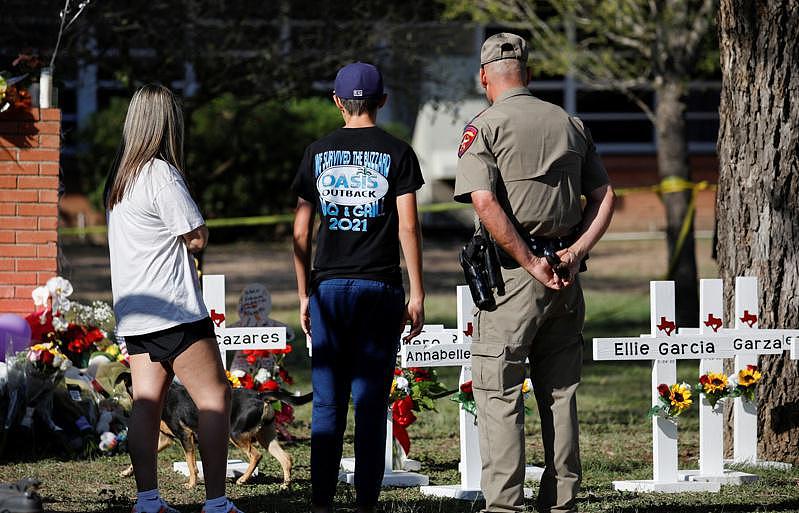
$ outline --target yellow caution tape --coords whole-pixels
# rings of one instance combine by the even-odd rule
[[[705,181],[694,183],[680,177],[665,177],[659,185],[613,189],[617,196],[626,196],[631,194],[647,192],[659,194],[681,192],[687,190],[695,191],[708,189],[716,187]],[[218,228],[248,226],[267,226],[292,222],[294,217],[293,213],[262,216],[208,219],[206,224],[210,228]],[[444,202],[435,204],[421,205],[418,209],[420,213],[439,213],[471,208],[470,204],[454,202]],[[59,229],[59,234],[63,236],[76,236],[101,235],[107,232],[107,226],[102,225],[98,226],[78,227],[63,227]]]

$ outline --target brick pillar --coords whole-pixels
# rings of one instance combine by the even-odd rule
[[[31,295],[33,288],[44,283],[57,273],[57,243],[60,136],[61,114],[59,109],[19,109],[0,113],[0,313],[29,313],[33,307]]]

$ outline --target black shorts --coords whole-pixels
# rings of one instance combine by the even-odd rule
[[[163,330],[147,334],[124,337],[129,355],[148,353],[152,362],[163,362],[172,360],[184,351],[192,344],[197,341],[205,338],[216,339],[213,324],[211,318],[207,317],[198,321],[182,324]]]

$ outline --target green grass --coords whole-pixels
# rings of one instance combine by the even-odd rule
[[[799,511],[799,471],[748,470],[761,476],[757,483],[736,487],[723,487],[720,493],[670,495],[618,493],[610,486],[613,480],[651,478],[651,427],[645,414],[650,405],[650,369],[646,362],[596,363],[590,361],[590,338],[602,335],[635,335],[648,330],[648,297],[645,292],[603,292],[587,288],[586,358],[583,383],[578,396],[581,425],[581,448],[584,471],[583,487],[579,497],[579,509],[588,512],[656,512],[669,513]],[[47,512],[107,511],[128,513],[135,490],[133,479],[120,478],[117,473],[129,464],[126,456],[115,456],[86,461],[59,461],[51,459],[0,465],[0,482],[33,475],[42,480]],[[245,512],[307,512],[310,493],[309,462],[310,407],[297,408],[297,421],[292,430],[297,440],[283,444],[294,458],[294,487],[289,491],[279,490],[279,466],[266,454],[260,466],[260,474],[250,486],[228,485],[229,494]],[[457,405],[445,399],[438,402],[439,413],[424,412],[409,429],[413,443],[411,457],[419,459],[433,484],[457,484],[459,451]],[[390,489],[382,493],[385,511],[396,513],[450,513],[479,511],[483,504],[424,497],[415,489]],[[159,457],[159,475],[163,496],[183,511],[199,511],[204,497],[202,487],[186,491],[182,485],[185,478],[171,471],[171,462],[183,459],[180,450],[172,446]],[[698,468],[698,416],[696,407],[679,420],[681,468]],[[455,297],[433,293],[426,304],[429,323],[455,325]],[[528,462],[540,464],[543,458],[535,402],[530,400],[534,415],[527,417]],[[306,391],[309,387],[308,360],[302,343],[296,343],[289,363],[298,380],[297,387]],[[693,383],[698,371],[695,361],[678,365],[678,377]],[[345,508],[353,507],[351,488],[340,484],[337,502]],[[297,327],[296,310],[277,310],[274,316]],[[449,387],[457,385],[456,369],[441,369],[440,376]],[[345,454],[352,454],[352,418],[345,440]],[[231,457],[242,457],[236,449],[231,449]]]

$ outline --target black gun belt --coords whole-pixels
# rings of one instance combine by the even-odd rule
[[[576,238],[571,236],[559,238],[557,237],[544,237],[528,235],[521,236],[525,241],[533,254],[539,258],[544,257],[550,253],[556,253],[561,250],[568,248],[575,242]],[[503,268],[508,269],[515,269],[521,266],[497,244],[500,263]],[[588,258],[587,254],[580,266],[579,272],[583,272],[587,270],[585,262]]]

